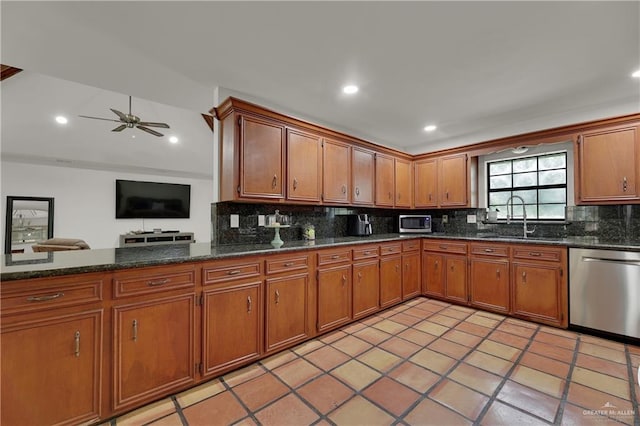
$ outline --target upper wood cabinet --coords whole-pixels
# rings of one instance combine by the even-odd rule
[[[352,173],[352,189],[351,202],[355,205],[363,205],[372,206],[374,203],[375,165],[375,152],[354,146],[351,150],[352,155],[351,159]]]
[[[323,201],[326,203],[333,203],[348,204],[350,200],[351,172],[351,148],[349,144],[325,138],[323,142]],[[304,159],[297,160],[304,162]]]
[[[321,138],[313,134],[291,129],[287,129],[287,200],[304,201],[317,203],[321,201],[322,189],[322,157]]]
[[[469,195],[468,162],[466,153],[457,155],[444,157],[440,159],[440,169],[438,186],[440,193],[439,205],[442,207],[455,207],[453,206],[466,207],[469,203]]]
[[[375,158],[375,205],[378,206],[393,207],[394,203],[395,182],[394,177],[394,158],[390,156],[378,153],[376,153]]]
[[[416,208],[430,208],[438,206],[438,194],[437,190],[438,186],[438,178],[437,159],[422,159],[414,162],[414,204]]]
[[[400,207],[411,208],[412,206],[413,191],[412,186],[412,163],[408,160],[397,158],[395,160],[395,206]]]
[[[638,127],[620,127],[600,130],[581,134],[577,138],[575,146],[577,167],[576,172],[577,201],[582,204],[595,203],[619,203],[640,202],[640,140],[638,136]]]

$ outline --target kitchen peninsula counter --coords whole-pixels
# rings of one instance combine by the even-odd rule
[[[343,237],[319,239],[312,241],[295,240],[286,242],[281,248],[275,249],[269,244],[244,244],[214,245],[202,243],[109,249],[96,249],[77,251],[63,251],[43,253],[11,254],[1,256],[2,271],[0,281],[6,281],[125,269],[141,267],[221,259],[252,255],[264,255],[348,245],[400,241],[410,238],[445,239],[476,241],[553,245],[570,247],[640,251],[640,241],[630,240],[608,240],[596,237],[530,237],[526,239],[521,237],[490,234],[478,234],[470,235],[443,233],[421,234],[403,234],[392,233],[372,235],[365,237]]]

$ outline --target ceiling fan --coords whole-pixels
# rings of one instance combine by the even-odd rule
[[[171,128],[168,124],[160,122],[151,122],[141,121],[141,119],[131,113],[131,105],[132,99],[129,95],[129,113],[125,114],[115,109],[111,108],[109,109],[118,116],[119,120],[81,115],[78,117],[86,118],[117,122],[117,123],[123,123],[111,130],[114,132],[120,132],[127,128],[137,128],[155,136],[160,137],[164,135],[147,127]]]

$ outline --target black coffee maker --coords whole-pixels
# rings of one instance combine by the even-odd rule
[[[372,230],[371,219],[369,215],[365,214],[354,214],[352,215],[348,215],[347,222],[347,234],[351,236],[367,236],[372,234]]]

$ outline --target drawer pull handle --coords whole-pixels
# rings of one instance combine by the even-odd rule
[[[341,191],[342,189],[342,194],[346,194],[347,190],[346,185],[342,185]]]
[[[396,272],[399,272],[400,266],[401,265],[395,265]]]
[[[138,321],[134,319],[132,324],[133,332],[133,341],[137,341],[138,335]]]
[[[228,275],[236,275],[241,273],[241,271],[239,270],[232,270],[227,272]]]
[[[332,255],[331,259],[336,259],[340,258],[340,255]]]
[[[147,283],[149,287],[150,286],[160,286],[165,284],[169,282],[170,280],[167,278],[164,279],[155,281],[150,281]]]
[[[293,181],[293,189],[296,190],[298,185],[298,182],[297,178],[294,178]]]
[[[489,253],[493,253],[494,251],[493,249],[487,248],[483,250],[485,251],[483,252]]]
[[[364,252],[364,255],[368,255],[372,253],[371,252],[367,250],[367,251]]]
[[[436,260],[434,264],[436,269],[438,268],[439,263],[440,262]]]
[[[432,199],[432,195],[430,192],[428,197],[429,201],[433,200]]]
[[[448,248],[448,247],[444,245],[440,245],[439,248],[445,250],[449,249]]]
[[[276,290],[275,293],[275,304],[279,304],[280,296],[279,290]]]
[[[526,272],[522,272],[522,275],[523,283],[526,283],[526,276],[527,278]]]
[[[500,270],[498,270],[500,269],[496,270],[497,278],[500,279],[501,273],[500,275]]]
[[[623,192],[626,192],[628,188],[628,183],[626,175],[623,179]]]
[[[76,330],[74,338],[75,344],[75,351],[74,353],[76,357],[79,357],[80,355],[80,332]]]
[[[529,252],[529,255],[534,257],[538,257],[542,256],[542,253],[538,252]]]
[[[33,302],[50,301],[64,296],[64,293],[60,292],[55,294],[50,295],[38,296],[32,296],[27,298],[28,301]]]
[[[362,278],[362,273],[360,272],[359,271],[357,275],[359,280],[363,279]]]
[[[391,200],[392,199],[392,195],[391,192],[388,192],[388,199]]]
[[[251,313],[252,309],[252,300],[251,296],[248,296],[247,299],[247,313]]]
[[[346,275],[343,274],[342,277],[342,286],[344,287],[346,285],[347,279]]]
[[[275,189],[277,185],[277,174],[274,174],[272,181],[272,188],[274,188]]]
[[[292,262],[287,262],[282,266],[286,267],[290,267],[294,265],[296,263]]]

